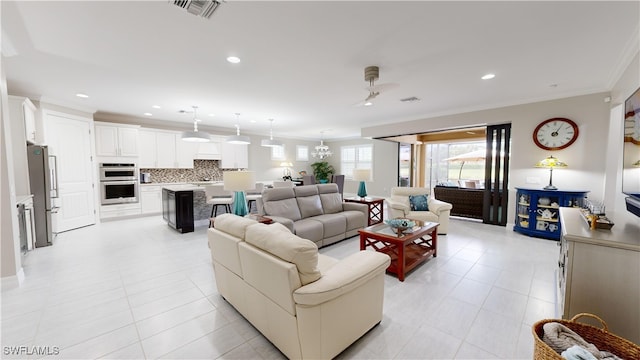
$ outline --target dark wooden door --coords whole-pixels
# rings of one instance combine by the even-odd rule
[[[484,188],[483,207],[483,223],[492,224],[506,226],[507,219],[508,199],[508,184],[511,124],[505,124],[501,125],[487,126],[486,139],[485,184]]]

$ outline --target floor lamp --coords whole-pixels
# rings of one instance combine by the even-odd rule
[[[366,184],[365,181],[369,181],[371,176],[371,172],[370,169],[354,169],[353,172],[353,180],[358,181],[360,181],[357,194],[359,197],[363,198],[367,196]]]
[[[248,214],[248,209],[245,195],[245,191],[255,188],[256,184],[255,176],[255,172],[251,171],[225,171],[223,174],[224,189],[228,191],[234,191],[233,215],[244,216]]]

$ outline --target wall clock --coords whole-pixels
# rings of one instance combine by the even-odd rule
[[[563,149],[571,145],[578,138],[579,132],[577,124],[572,120],[564,118],[553,118],[541,122],[535,129],[533,133],[533,140],[538,147],[548,150],[558,150]]]

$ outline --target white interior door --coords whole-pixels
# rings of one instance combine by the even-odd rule
[[[94,181],[91,139],[91,128],[90,119],[47,113],[45,117],[47,142],[49,146],[49,154],[57,156],[58,198],[53,200],[53,205],[59,207],[58,212],[53,214],[53,231],[57,233],[93,224],[96,222],[94,190]]]

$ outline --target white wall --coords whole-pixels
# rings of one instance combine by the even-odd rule
[[[19,236],[19,231],[17,221],[16,196],[13,169],[11,132],[9,124],[7,87],[6,82],[6,76],[3,62],[0,62],[0,112],[2,119],[0,126],[0,198],[2,199],[0,209],[0,222],[1,226],[0,233],[0,275],[2,279],[2,288],[16,286],[21,282],[24,275],[22,268],[20,251]]]
[[[508,222],[513,223],[515,203],[515,187],[541,188],[548,183],[550,171],[533,167],[536,162],[550,155],[554,155],[567,163],[569,168],[554,171],[554,185],[561,189],[570,190],[590,190],[589,198],[600,201],[604,199],[605,170],[608,126],[609,128],[609,104],[605,102],[608,92],[588,95],[473,112],[418,120],[398,124],[377,126],[362,129],[362,137],[377,137],[434,131],[450,128],[512,123],[512,139],[509,196]],[[535,128],[541,122],[552,117],[562,117],[571,119],[578,124],[580,134],[578,140],[568,148],[552,152],[538,148],[533,141],[532,134]]]
[[[373,157],[374,161],[371,181],[366,182],[368,196],[387,197],[390,195],[390,188],[398,185],[398,161],[399,157],[398,148],[398,144],[395,142],[372,139],[354,139],[350,140],[324,142],[330,147],[334,155],[326,159],[336,170],[337,174],[341,174],[340,165],[340,146],[369,144],[373,145]],[[345,182],[344,193],[348,195],[356,195],[359,182],[346,179]]]
[[[260,145],[262,139],[269,139],[269,134],[264,135],[249,135],[251,139],[251,143],[249,146],[249,170],[255,171],[257,180],[281,180],[283,176],[283,168],[279,165],[284,161],[290,162],[294,165],[290,168],[293,177],[299,177],[298,172],[303,170],[312,175],[312,169],[310,164],[316,161],[311,156],[311,152],[319,142],[291,139],[286,139],[279,137],[274,137],[274,139],[282,141],[285,147],[285,160],[271,160],[271,148]],[[296,161],[296,145],[307,146],[309,151],[309,161]]]

